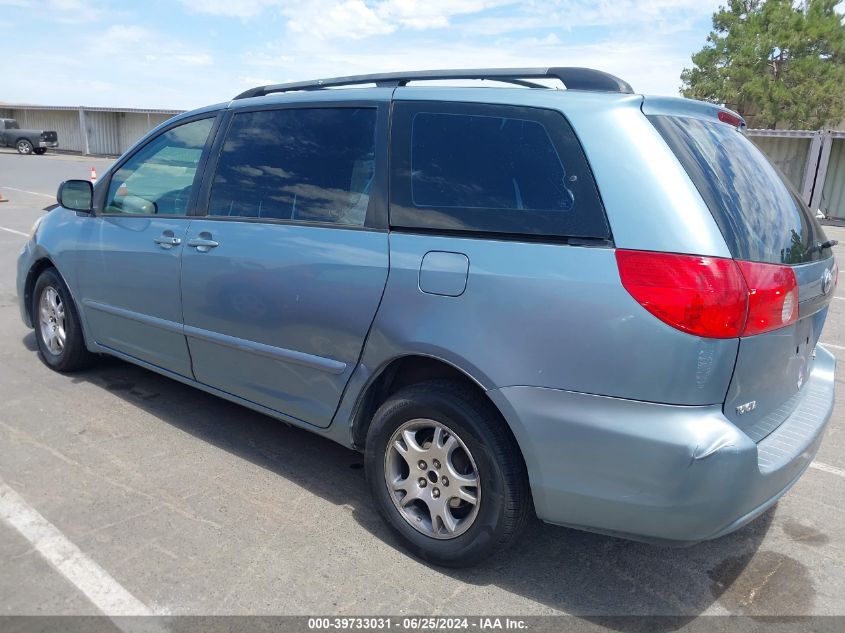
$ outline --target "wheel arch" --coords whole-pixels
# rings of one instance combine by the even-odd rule
[[[34,326],[32,310],[32,304],[34,287],[37,280],[42,273],[49,268],[55,269],[57,273],[65,281],[65,285],[67,285],[66,281],[50,258],[45,256],[40,258],[34,262],[28,271],[24,286],[24,304],[30,324]]]
[[[32,310],[32,304],[34,288],[39,276],[46,270],[50,268],[54,270],[66,287],[70,295],[77,313],[81,314],[79,303],[77,301],[74,291],[68,283],[67,278],[60,269],[49,256],[45,254],[40,257],[30,266],[24,285],[24,303],[26,310],[26,314],[29,319],[31,326],[34,326]],[[85,332],[85,328],[83,324],[83,332]]]
[[[498,415],[501,422],[513,438],[515,444],[520,452],[520,458],[524,459],[522,449],[506,417],[497,405],[490,397],[480,381],[461,368],[450,362],[438,357],[421,354],[407,354],[389,359],[373,375],[361,392],[352,417],[351,435],[353,446],[360,449],[365,445],[367,433],[374,414],[384,401],[393,394],[405,387],[422,382],[438,379],[447,379],[462,384],[484,396]]]

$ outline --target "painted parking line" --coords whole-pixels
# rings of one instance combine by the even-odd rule
[[[142,616],[155,615],[154,611],[136,598],[95,562],[89,558],[74,544],[70,541],[52,524],[33,508],[0,478],[0,518],[20,533],[60,574],[80,591],[106,616]]]
[[[831,343],[825,342],[819,342],[825,347],[827,347],[840,350],[845,350],[845,346],[836,345]]]
[[[6,190],[19,192],[48,198],[55,199],[55,195],[48,194],[26,190],[21,189],[4,185],[0,185],[0,190]]]
[[[838,476],[845,479],[845,470],[824,463],[818,462],[812,462],[810,466],[811,468],[831,474]]]
[[[26,237],[30,236],[29,235],[29,234],[18,230],[0,226],[0,230],[14,234]]]

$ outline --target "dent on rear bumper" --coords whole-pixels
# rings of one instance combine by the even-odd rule
[[[526,459],[537,516],[548,522],[652,541],[690,543],[718,537],[742,526],[767,509],[794,484],[813,459],[832,411],[835,358],[819,345],[814,367],[805,389],[808,395],[780,427],[758,445],[723,416],[721,405],[689,407],[657,404],[535,387],[508,387],[487,392],[507,418]],[[771,449],[790,444],[771,462]]]

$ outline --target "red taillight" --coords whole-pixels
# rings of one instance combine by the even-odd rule
[[[717,115],[718,119],[723,122],[727,123],[734,126],[738,128],[743,125],[743,120],[737,115],[731,112],[723,110],[720,110]]]
[[[718,258],[638,251],[616,250],[616,257],[623,286],[643,307],[666,323],[680,330],[703,337],[732,338],[739,336],[745,323],[747,288],[733,260]]]
[[[729,338],[757,334],[789,325],[797,319],[798,311],[797,285],[793,271],[788,266],[743,262],[722,258],[638,251],[616,250],[616,256],[623,287],[647,310],[671,326],[694,335],[711,338]]]
[[[798,291],[796,278],[792,269],[788,266],[738,261],[736,263],[742,273],[748,288],[748,313],[743,336],[749,336],[780,328],[795,322],[798,316]]]

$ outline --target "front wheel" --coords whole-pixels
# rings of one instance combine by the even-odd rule
[[[366,473],[376,505],[383,516],[417,555],[436,564],[453,567],[468,566],[511,544],[525,525],[531,507],[530,494],[524,463],[515,441],[498,413],[482,394],[449,381],[431,381],[406,388],[390,397],[377,411],[368,432],[365,455]]]
[[[54,269],[50,268],[41,273],[35,284],[33,295],[32,313],[39,356],[45,364],[56,371],[69,372],[81,369],[89,365],[94,356],[86,348],[78,315],[67,287]]]
[[[32,144],[29,140],[23,139],[17,140],[16,147],[18,152],[23,155],[27,155],[33,153],[34,148]]]

